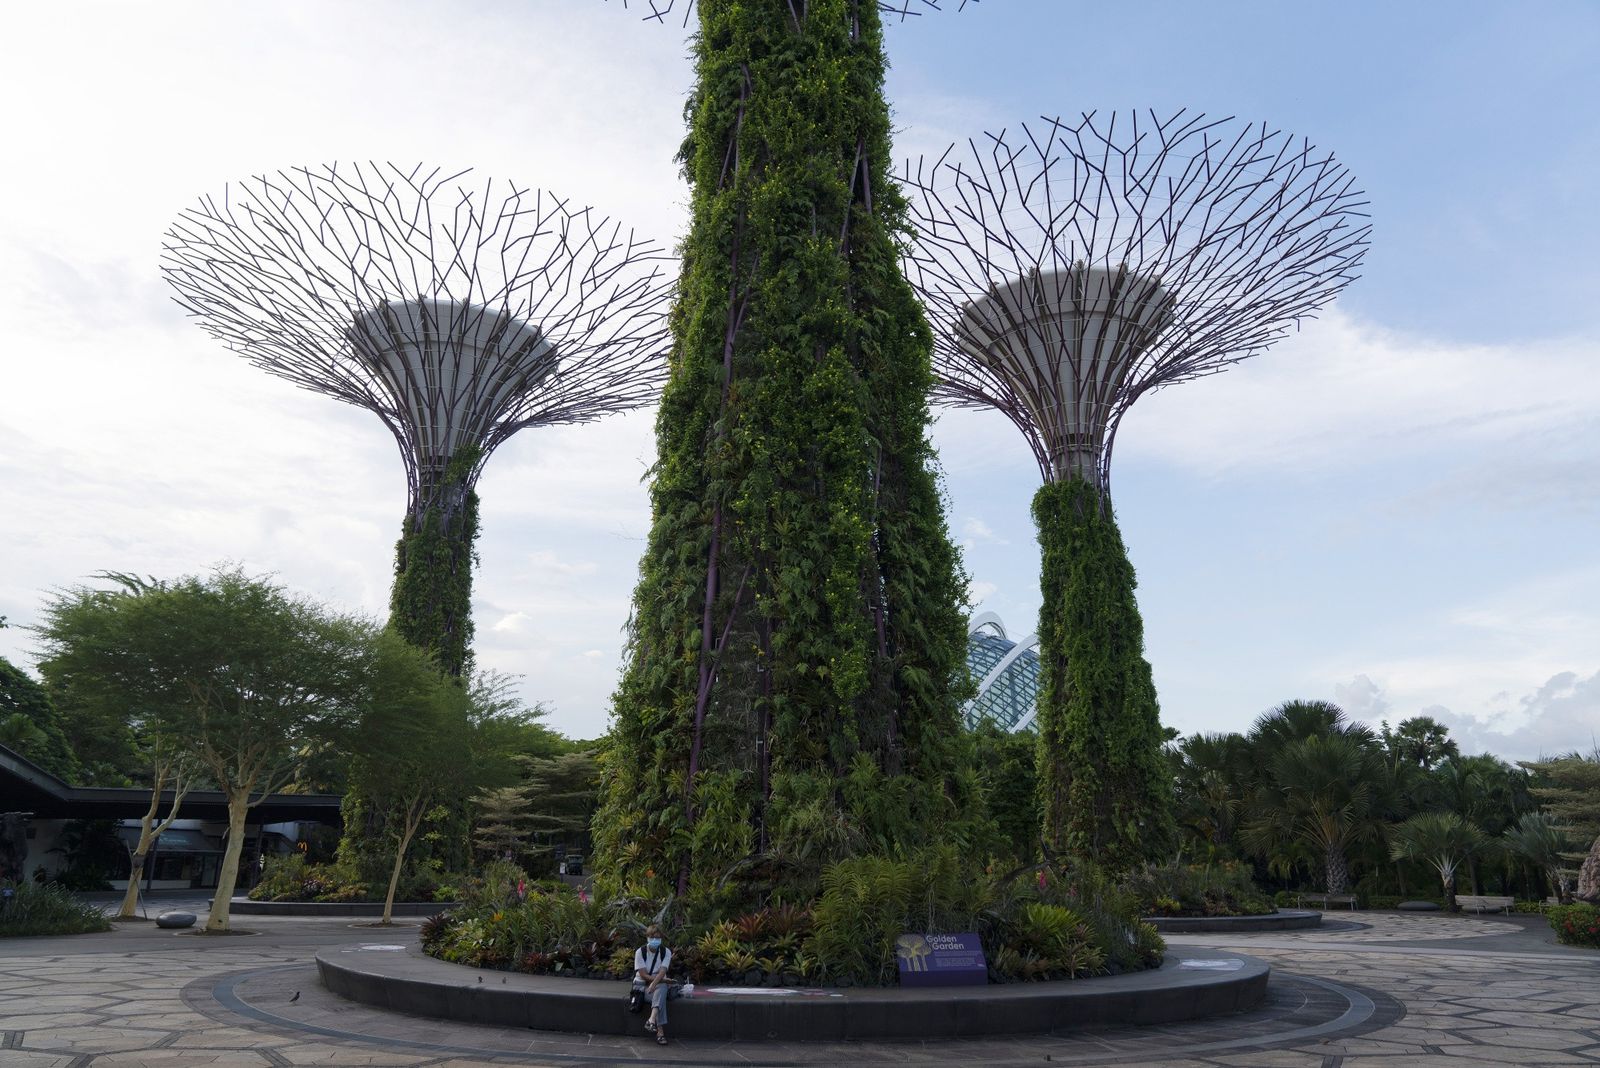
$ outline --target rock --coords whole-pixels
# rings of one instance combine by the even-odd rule
[[[1582,863],[1577,880],[1576,897],[1587,900],[1600,899],[1600,837],[1597,837],[1591,847],[1588,855]]]
[[[158,915],[156,922],[157,926],[161,928],[178,929],[192,927],[196,922],[197,916],[193,913],[178,911],[172,911]]]
[[[1441,907],[1437,903],[1430,901],[1403,901],[1396,906],[1399,911],[1420,912],[1439,911]]]

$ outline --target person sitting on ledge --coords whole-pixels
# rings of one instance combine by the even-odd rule
[[[678,987],[666,977],[674,954],[664,944],[659,927],[653,924],[646,929],[646,945],[635,951],[633,987],[643,990],[652,1007],[645,1026],[647,1031],[653,1031],[659,1044],[667,1044],[666,1027],[668,1019],[666,1003],[669,998],[679,996]]]

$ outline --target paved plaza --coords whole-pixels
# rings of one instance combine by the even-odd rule
[[[819,1044],[676,1042],[664,1049],[640,1038],[550,1034],[412,1018],[341,1001],[322,990],[308,961],[322,945],[409,944],[416,928],[379,931],[342,919],[238,917],[247,933],[221,938],[158,930],[151,924],[120,925],[109,934],[0,941],[0,1065],[4,1068],[218,1065],[587,1065],[643,1064],[792,1065],[859,1064],[908,1065],[1156,1064],[1169,1068],[1390,1068],[1600,1064],[1600,953],[1556,946],[1542,918],[1338,913],[1321,932],[1173,937],[1178,942],[1247,953],[1268,960],[1276,969],[1267,1005],[1247,1015],[1171,1027],[982,1041]]]

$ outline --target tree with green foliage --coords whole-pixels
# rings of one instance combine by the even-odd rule
[[[999,849],[1018,862],[1030,862],[1039,857],[1041,817],[1037,784],[1037,744],[1032,732],[1006,732],[990,721],[982,721],[970,732],[974,745],[974,764],[983,775],[988,813],[995,822]]]
[[[1450,738],[1448,728],[1431,716],[1421,715],[1402,720],[1392,732],[1386,722],[1382,724],[1381,737],[1386,747],[1394,753],[1397,759],[1406,761],[1428,771],[1443,761],[1460,755],[1458,744]]]
[[[1582,840],[1593,840],[1587,853],[1572,854],[1572,859],[1581,860],[1574,896],[1600,905],[1600,748],[1587,757],[1575,752],[1559,758],[1522,763],[1522,767],[1539,777],[1532,791],[1547,812]]]
[[[1378,812],[1378,790],[1383,779],[1381,761],[1369,733],[1357,730],[1317,734],[1278,745],[1266,769],[1266,774],[1251,803],[1251,814],[1242,830],[1241,842],[1267,859],[1269,869],[1285,875],[1302,866],[1321,873],[1327,893],[1347,893],[1350,883],[1349,861],[1352,849],[1382,833]]]
[[[681,158],[691,189],[691,227],[684,241],[670,378],[662,397],[651,486],[653,521],[636,591],[625,667],[604,762],[605,796],[595,824],[598,879],[604,889],[656,896],[704,890],[753,854],[802,859],[815,877],[822,862],[856,851],[962,839],[977,777],[960,759],[959,710],[967,691],[964,577],[944,521],[928,435],[931,334],[898,262],[905,203],[888,176],[891,153],[881,21],[876,5],[848,0],[701,0],[695,51],[697,76]]]
[[[50,660],[74,679],[74,685],[91,689],[97,702],[116,702],[141,711],[152,734],[181,743],[225,796],[228,810],[227,843],[205,931],[227,932],[231,898],[237,880],[249,809],[292,777],[299,750],[320,738],[335,734],[358,713],[367,682],[361,669],[372,628],[290,595],[269,580],[249,577],[237,570],[219,570],[207,577],[188,577],[131,595],[81,589],[61,594],[47,608],[40,632]]]
[[[121,572],[99,572],[93,577],[106,585],[97,588],[81,587],[57,595],[47,603],[42,626],[32,628],[49,642],[49,630],[63,619],[70,619],[74,647],[80,655],[69,657],[44,656],[38,667],[59,713],[63,728],[80,764],[80,783],[95,786],[143,786],[149,773],[148,758],[154,739],[147,736],[151,710],[129,703],[129,696],[120,689],[103,687],[98,676],[83,676],[78,669],[85,660],[84,652],[117,634],[115,608],[126,600],[163,585],[156,578]]]
[[[1032,505],[1042,553],[1038,718],[1038,761],[1044,839],[1052,849],[1124,870],[1167,854],[1175,842],[1170,774],[1151,669],[1143,654],[1142,622],[1135,597],[1136,578],[1107,500],[1090,481],[1077,478],[1043,485]]]
[[[1199,855],[1209,860],[1234,857],[1240,824],[1246,814],[1245,804],[1255,775],[1249,744],[1241,734],[1193,734],[1168,751],[1173,769],[1175,819],[1180,829],[1198,848]]]
[[[1462,756],[1458,754],[1443,761],[1428,776],[1427,793],[1433,804],[1455,813],[1493,838],[1500,837],[1523,813],[1534,810],[1535,802],[1529,791],[1529,778],[1526,772],[1488,754]],[[1479,893],[1480,883],[1477,854],[1467,857],[1471,893]]]
[[[76,782],[80,769],[57,712],[44,687],[6,659],[0,656],[0,744],[18,753],[45,771],[69,783]]]
[[[461,681],[440,674],[437,661],[390,630],[374,636],[367,665],[369,693],[345,747],[350,756],[350,786],[377,809],[394,814],[387,835],[393,854],[381,923],[391,925],[394,900],[408,852],[427,815],[440,801],[455,800],[476,786],[481,768],[471,759],[468,699]]]
[[[569,851],[582,852],[587,848],[586,835],[597,807],[600,772],[595,752],[591,749],[574,751],[551,757],[530,759],[527,763],[524,795],[528,802],[528,830],[532,838],[532,845],[526,855],[542,858],[550,857],[558,845],[569,847]]]
[[[516,691],[516,679],[498,673],[481,671],[459,681],[440,675],[440,682],[455,689],[448,700],[465,702],[458,740],[465,750],[451,748],[455,759],[464,760],[472,774],[463,773],[457,782],[438,782],[418,830],[414,830],[403,860],[409,871],[464,871],[471,863],[476,802],[473,795],[519,783],[525,761],[560,753],[563,740],[540,722],[546,710],[526,704]],[[357,782],[345,795],[342,807],[345,828],[337,850],[339,861],[356,872],[359,880],[373,885],[390,879],[395,858],[393,843],[404,837],[408,817],[402,804],[369,800],[364,787]]]
[[[1572,895],[1572,874],[1570,860],[1579,844],[1570,831],[1551,815],[1537,811],[1523,814],[1516,824],[1505,831],[1502,839],[1506,852],[1523,859],[1540,871],[1560,903],[1570,903]]]
[[[193,757],[178,740],[168,737],[154,737],[149,740],[150,799],[145,812],[141,815],[139,835],[131,855],[128,882],[117,920],[135,919],[140,883],[149,854],[159,837],[174,824],[179,817],[183,800],[195,784],[200,771]],[[158,818],[163,792],[172,790],[173,795],[166,817]]]
[[[1390,850],[1393,859],[1423,860],[1439,874],[1446,909],[1453,912],[1460,911],[1455,898],[1457,869],[1470,857],[1481,853],[1492,847],[1493,841],[1480,828],[1453,812],[1422,812],[1389,829]]]

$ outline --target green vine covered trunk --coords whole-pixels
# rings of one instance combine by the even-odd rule
[[[1042,486],[1032,504],[1042,552],[1040,638],[1041,678],[1038,700],[1038,766],[1044,837],[1050,848],[1120,869],[1165,856],[1174,837],[1170,775],[1162,753],[1163,735],[1151,669],[1143,654],[1142,622],[1135,598],[1136,578],[1108,503],[1090,482],[1076,479]]]
[[[420,501],[408,512],[396,550],[395,578],[391,598],[391,626],[411,644],[435,653],[442,669],[454,676],[466,675],[471,669],[473,626],[471,611],[472,572],[477,562],[475,545],[478,534],[478,499],[474,488],[479,449],[470,447],[457,451],[434,486],[424,485]]]
[[[803,874],[840,855],[963,837],[977,782],[962,757],[958,708],[966,693],[964,576],[947,532],[927,434],[931,334],[897,262],[904,203],[888,179],[890,150],[880,18],[873,0],[700,0],[696,87],[681,157],[692,191],[692,223],[685,241],[671,372],[657,423],[658,456],[651,487],[653,519],[630,624],[628,661],[615,700],[604,804],[596,819],[597,873],[603,891],[700,893],[753,856]]]

